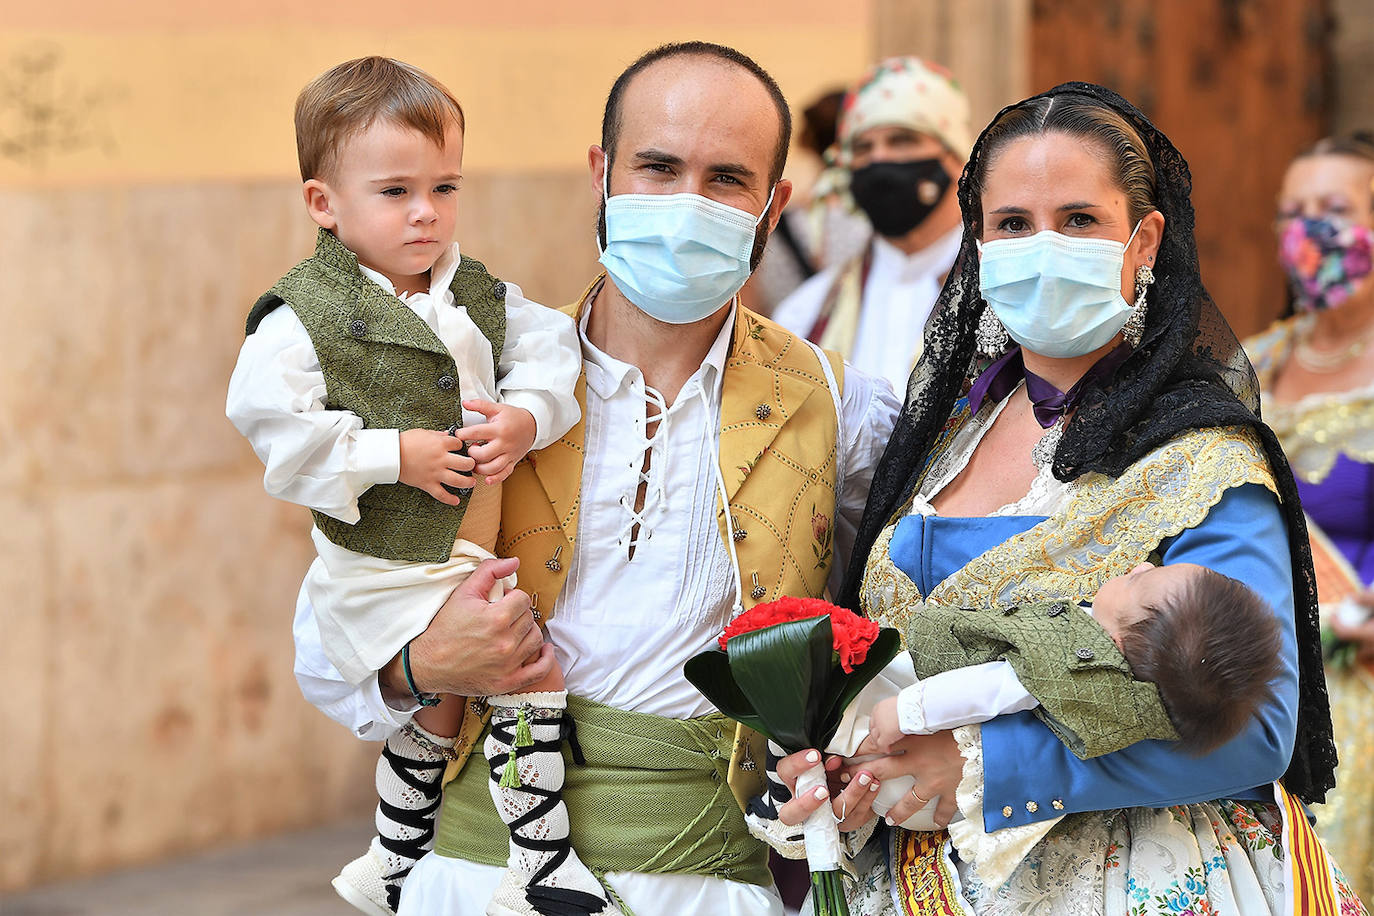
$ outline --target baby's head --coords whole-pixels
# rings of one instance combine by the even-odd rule
[[[428,289],[428,271],[452,243],[456,230],[457,190],[460,183],[465,122],[461,106],[448,90],[423,71],[395,60],[374,56],[340,63],[315,79],[301,91],[295,106],[295,126],[305,202],[311,217],[357,256],[360,263],[385,275],[400,292]]]
[[[1242,583],[1194,563],[1159,566],[1143,562],[1127,573],[1104,582],[1093,601],[1094,618],[1116,641],[1138,679],[1155,683],[1184,747],[1199,755],[1215,749],[1240,733],[1260,705],[1272,696],[1271,682],[1281,672],[1279,631],[1272,609],[1260,596]]]

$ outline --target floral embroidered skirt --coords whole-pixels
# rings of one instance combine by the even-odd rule
[[[1347,668],[1340,670],[1327,669],[1327,679],[1333,723],[1340,763],[1336,771],[1337,786],[1327,797],[1327,804],[1312,807],[1317,819],[1316,829],[1329,851],[1350,878],[1354,887],[1367,903],[1374,903],[1374,673],[1366,668]]]
[[[1224,800],[1162,809],[1138,808],[1080,814],[1064,818],[996,890],[985,887],[968,864],[960,863],[956,871],[943,862],[908,862],[905,874],[902,852],[894,858],[889,851],[912,849],[900,830],[890,835],[887,855],[871,843],[869,860],[850,900],[852,916],[1004,916],[1163,916],[1167,914],[1247,916],[1283,916],[1286,875],[1279,810],[1275,805]],[[1337,869],[1340,916],[1366,916],[1366,911]]]

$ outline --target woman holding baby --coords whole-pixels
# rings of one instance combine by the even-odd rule
[[[1073,82],[1004,109],[981,135],[959,184],[964,230],[962,250],[942,292],[902,413],[874,481],[842,602],[900,630],[925,609],[1011,606],[1056,599],[1089,603],[1102,584],[1146,562],[1198,564],[1243,582],[1270,602],[1279,631],[1279,675],[1270,682],[1271,695],[1237,737],[1198,757],[1170,742],[1149,739],[1098,757],[1080,759],[1028,710],[899,742],[893,755],[846,766],[832,783],[833,807],[856,842],[869,831],[874,782],[914,776],[914,788],[886,817],[898,826],[933,799],[936,823],[955,822],[948,833],[883,825],[856,858],[861,877],[849,901],[854,916],[900,913],[1284,913],[1287,894],[1305,894],[1296,910],[1329,899],[1335,913],[1364,912],[1335,866],[1314,848],[1297,800],[1318,802],[1331,786],[1335,755],[1324,683],[1311,559],[1292,474],[1273,434],[1259,420],[1255,372],[1199,279],[1188,166],[1167,138],[1128,102],[1098,86]],[[803,798],[782,806],[780,820],[795,824],[822,801]],[[784,782],[803,766],[803,754],[778,764]]]

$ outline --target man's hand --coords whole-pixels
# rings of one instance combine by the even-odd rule
[[[456,506],[460,504],[460,497],[443,488],[445,484],[460,489],[468,489],[474,486],[473,478],[467,472],[471,472],[475,464],[473,459],[458,453],[463,444],[462,440],[444,432],[422,429],[411,429],[400,433],[400,465],[399,482],[424,491],[445,504]]]
[[[862,753],[873,753],[888,754],[894,745],[905,736],[900,729],[896,696],[884,699],[875,705],[870,716],[869,733],[863,744],[868,748],[860,751]]]
[[[420,692],[475,696],[485,696],[517,692],[543,678],[554,666],[553,645],[543,643],[542,633],[531,613],[528,595],[516,588],[494,602],[486,600],[498,580],[516,571],[519,559],[487,559],[456,589],[423,633],[410,642],[411,673]],[[410,695],[398,656],[381,672],[382,684],[394,695]]]
[[[490,484],[501,482],[509,476],[514,467],[533,447],[537,431],[533,415],[527,409],[475,399],[463,401],[463,408],[483,414],[487,422],[461,428],[457,433],[460,438],[469,444],[468,453],[475,462],[474,474],[485,475],[485,483]]]

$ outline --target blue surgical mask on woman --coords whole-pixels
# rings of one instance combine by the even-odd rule
[[[1123,327],[1133,308],[1119,293],[1125,252],[1141,226],[1138,222],[1126,244],[1109,239],[1071,238],[1049,229],[1026,238],[1002,239],[980,244],[980,292],[1012,338],[1033,353],[1061,359],[1089,354],[1108,343]]]
[[[668,194],[624,194],[605,197],[605,222],[606,242],[599,259],[618,289],[636,306],[655,319],[672,324],[686,324],[707,318],[738,292],[751,273],[750,261],[757,227],[771,207],[775,186],[760,217],[692,193]]]

